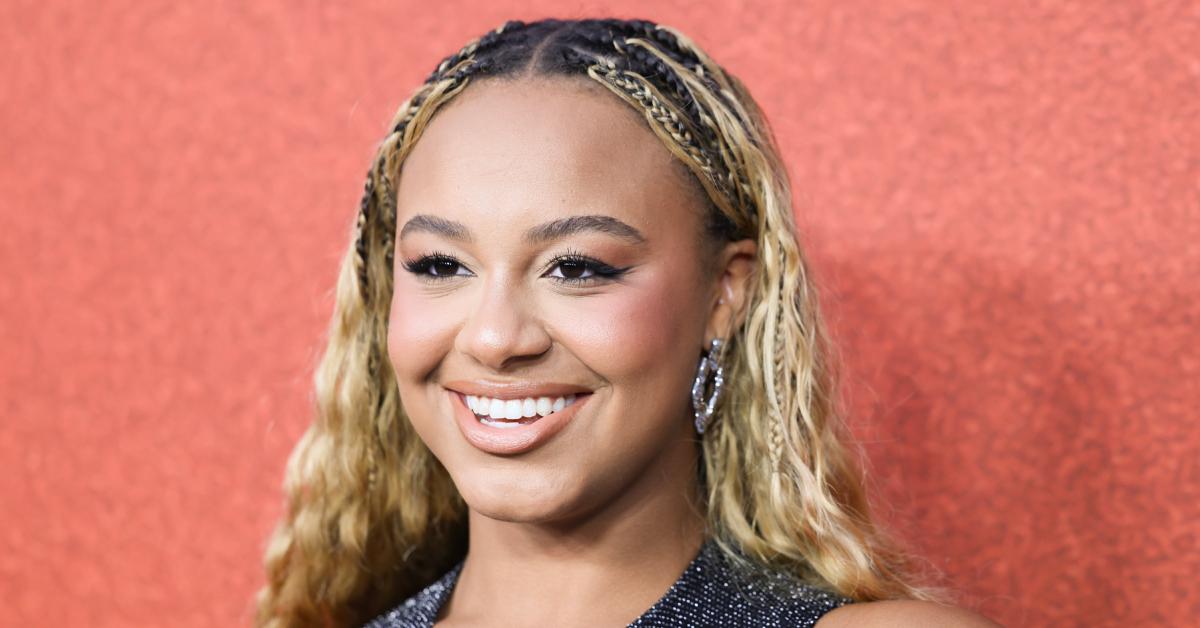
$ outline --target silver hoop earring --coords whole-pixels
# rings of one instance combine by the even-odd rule
[[[721,394],[724,381],[724,367],[720,360],[724,344],[723,340],[715,337],[711,342],[707,353],[700,361],[697,374],[692,389],[692,401],[694,412],[695,429],[698,434],[703,435],[711,420],[717,403]],[[703,397],[710,373],[714,375],[711,393],[706,401]]]

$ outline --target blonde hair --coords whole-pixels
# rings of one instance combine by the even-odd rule
[[[647,123],[705,190],[709,206],[708,232],[722,239],[753,238],[757,243],[757,265],[743,324],[726,340],[727,393],[702,441],[708,531],[727,555],[742,564],[758,563],[860,601],[902,598],[941,599],[941,591],[917,584],[908,555],[871,519],[861,474],[839,411],[834,354],[820,315],[816,291],[796,235],[788,179],[766,120],[744,86],[678,31],[643,20],[544,20],[532,23],[508,22],[447,57],[399,110],[370,167],[350,247],[342,261],[328,343],[315,375],[317,415],[288,460],[285,487],[289,508],[272,535],[265,556],[267,582],[258,595],[258,626],[359,625],[423,588],[464,557],[466,549],[465,505],[445,470],[418,437],[403,413],[386,348],[396,223],[395,185],[402,163],[437,110],[476,78],[539,75],[584,76],[600,83],[644,115]]]

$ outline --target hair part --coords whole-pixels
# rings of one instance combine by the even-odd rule
[[[796,236],[789,183],[766,119],[742,84],[678,31],[643,20],[545,20],[529,23],[510,21],[445,58],[398,111],[371,164],[347,253],[342,260],[327,344],[315,374],[316,418],[289,457],[284,487],[289,507],[271,537],[265,556],[267,583],[257,594],[259,626],[358,625],[415,593],[463,558],[466,550],[466,506],[446,471],[419,438],[401,408],[395,374],[387,357],[387,323],[391,306],[396,224],[396,184],[404,160],[436,112],[474,80],[538,77],[577,77],[597,82],[637,111],[702,191],[710,255],[723,243],[748,237],[757,243],[757,259],[744,322],[727,341],[727,392],[702,440],[702,470],[709,533],[735,564],[764,566],[861,601],[898,598],[941,599],[941,591],[920,585],[910,570],[912,561],[870,516],[863,482],[837,400],[834,352],[821,320],[816,291]]]

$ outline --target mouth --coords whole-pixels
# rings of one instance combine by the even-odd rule
[[[558,394],[553,396],[516,397],[508,394],[505,398],[474,395],[450,389],[446,390],[453,399],[455,422],[467,443],[483,452],[498,455],[514,455],[532,451],[553,439],[554,435],[566,428],[594,394],[578,390],[543,391]]]
[[[459,394],[480,423],[493,427],[509,429],[531,424],[543,418],[562,411],[576,403],[579,398],[587,395],[570,394],[554,397],[546,396],[505,399],[483,396],[465,395]]]

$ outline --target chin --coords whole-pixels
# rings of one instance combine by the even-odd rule
[[[516,523],[549,523],[570,518],[588,509],[586,502],[590,493],[581,478],[555,475],[548,477],[543,473],[513,471],[509,472],[491,472],[477,469],[454,478],[455,484],[470,510],[479,515],[495,520]]]

